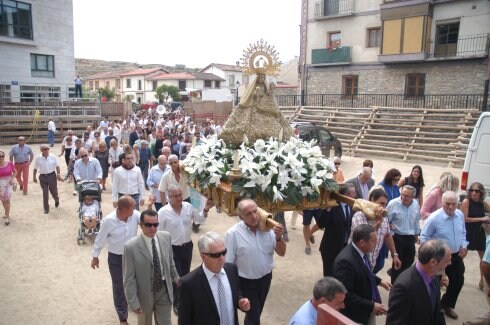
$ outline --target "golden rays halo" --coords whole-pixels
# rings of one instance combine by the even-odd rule
[[[263,74],[273,76],[278,76],[281,63],[279,59],[279,52],[277,52],[274,46],[269,44],[261,38],[260,40],[255,43],[249,45],[247,49],[243,50],[243,56],[240,60],[240,67],[244,73],[249,75],[254,74]]]

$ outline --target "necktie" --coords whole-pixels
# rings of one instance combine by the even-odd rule
[[[346,219],[348,219],[349,215],[349,207],[346,203],[345,208],[345,212],[344,210],[345,218]]]
[[[162,276],[159,257],[154,238],[152,238],[152,244],[153,264],[153,286],[154,292],[158,292],[163,286],[164,282],[162,278]]]
[[[215,274],[218,280],[218,291],[219,305],[220,321],[220,325],[231,325],[230,319],[227,306],[226,299],[225,291],[223,283],[222,283],[220,274]]]
[[[374,302],[381,303],[381,299],[379,291],[377,287],[376,280],[374,275],[372,272],[370,264],[367,255],[364,255],[363,259],[365,265],[368,269],[369,276],[371,284],[372,298]]]
[[[437,301],[436,302],[437,296],[437,294],[435,282],[433,279],[430,284],[430,296],[433,309],[435,308]]]

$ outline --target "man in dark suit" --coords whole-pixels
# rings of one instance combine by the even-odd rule
[[[334,266],[334,277],[341,281],[347,290],[347,294],[344,302],[346,306],[341,312],[352,321],[363,324],[375,324],[375,316],[386,314],[387,308],[382,304],[379,292],[377,286],[380,285],[387,290],[391,289],[391,284],[382,280],[373,274],[368,259],[368,253],[372,251],[376,244],[376,233],[374,228],[367,224],[361,224],[354,229],[352,239],[352,243],[346,246],[335,259]]]
[[[318,226],[325,229],[319,248],[323,263],[323,276],[333,276],[333,264],[336,257],[347,244],[351,231],[352,209],[348,204],[337,202],[339,206],[324,211],[324,216],[317,221]],[[353,184],[349,183],[340,186],[339,193],[355,199],[355,189]]]
[[[237,307],[246,312],[250,309],[250,303],[248,299],[242,297],[239,287],[239,278],[237,268],[235,264],[225,263],[225,256],[227,251],[224,245],[224,239],[217,233],[213,232],[209,232],[200,237],[198,246],[203,264],[188,274],[181,278],[181,285],[179,289],[179,294],[178,325],[194,325],[199,324],[206,325],[233,324],[238,325]]]
[[[153,314],[157,325],[171,324],[171,311],[173,296],[173,290],[171,282],[179,283],[179,276],[174,264],[169,232],[158,231],[158,216],[155,210],[146,210],[141,213],[140,222],[142,233],[125,244],[123,258],[124,289],[130,309],[138,315],[138,325],[151,325]]]
[[[370,177],[372,177],[372,169],[369,167],[363,167],[359,175],[353,178],[346,181],[346,183],[350,183],[354,185],[356,193],[356,198],[361,199],[368,200],[369,190],[374,186],[374,180]]]
[[[138,125],[137,125],[134,130],[130,133],[129,138],[129,144],[132,149],[136,141],[140,138],[139,134],[141,133],[141,127]]]
[[[440,284],[438,275],[443,274],[447,265],[451,263],[451,250],[443,240],[429,240],[422,245],[419,249],[417,263],[401,273],[397,279],[390,293],[389,302],[389,308],[386,320],[386,324],[393,325],[411,324],[424,325],[438,325],[445,324],[445,319],[441,310],[440,299]]]

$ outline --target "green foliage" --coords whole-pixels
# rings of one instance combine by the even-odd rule
[[[129,95],[124,96],[124,102],[132,102],[135,97],[135,96],[131,94],[127,94]]]
[[[99,93],[101,97],[106,97],[108,101],[110,101],[116,96],[116,92],[114,88],[111,89],[107,87],[102,87],[104,88],[99,88]]]
[[[179,93],[179,88],[174,86],[164,85],[160,85],[162,86],[157,87],[155,91],[156,93],[156,97],[160,103],[167,101],[170,96],[174,101],[178,101],[181,100],[181,96]]]

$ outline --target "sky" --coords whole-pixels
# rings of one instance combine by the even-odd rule
[[[134,62],[141,64],[162,64],[170,66],[182,64],[189,68],[203,68],[211,63],[234,64],[242,57],[244,51],[250,44],[262,39],[275,47],[282,62],[286,62],[299,55],[299,41],[301,16],[301,0],[144,0],[132,1],[110,0],[73,0],[74,22],[75,57],[79,58]]]

